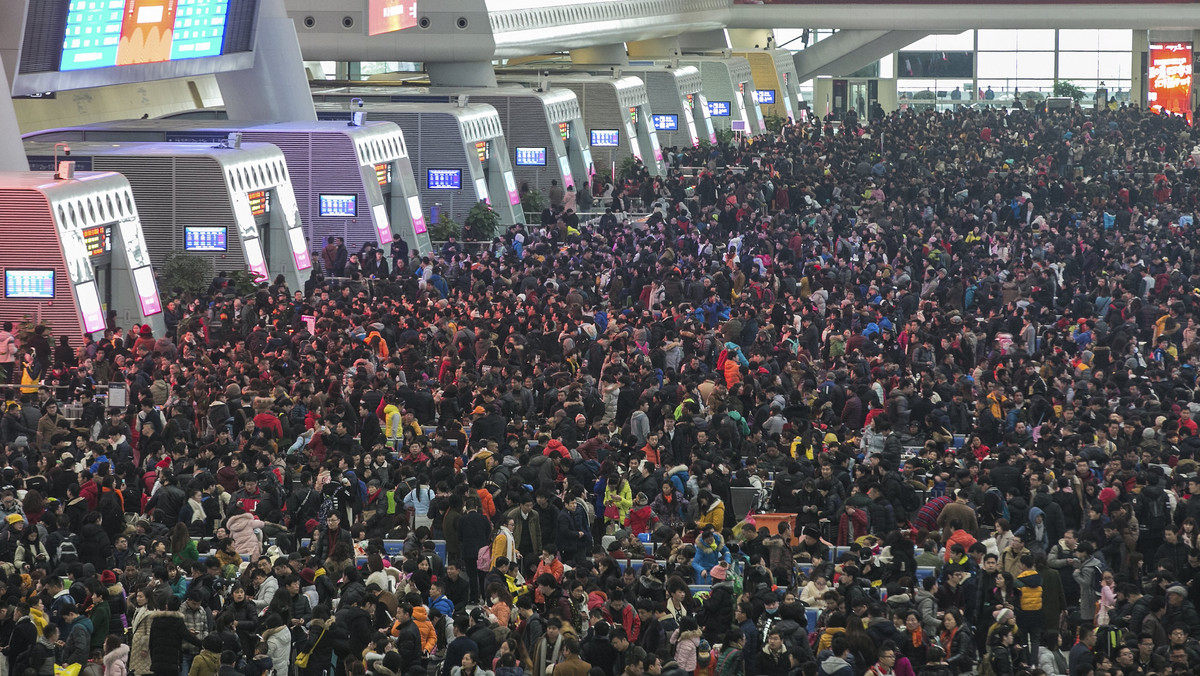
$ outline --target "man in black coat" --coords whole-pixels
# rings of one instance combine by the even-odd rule
[[[30,608],[28,603],[21,602],[14,609],[14,623],[8,644],[2,652],[7,659],[11,673],[18,674],[23,673],[27,653],[37,641],[38,635],[37,629],[30,616]]]
[[[396,623],[393,630],[396,640],[396,649],[402,660],[402,674],[418,664],[422,656],[422,643],[420,631],[412,619],[412,605],[406,602],[397,605],[396,616]]]

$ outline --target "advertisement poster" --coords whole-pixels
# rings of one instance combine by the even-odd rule
[[[1192,121],[1191,98],[1193,62],[1193,50],[1191,42],[1177,42],[1173,43],[1152,43],[1150,47],[1148,75],[1148,105],[1157,114],[1184,114],[1190,125]]]
[[[397,31],[412,27],[417,25],[417,0],[368,0],[368,35],[373,36]]]

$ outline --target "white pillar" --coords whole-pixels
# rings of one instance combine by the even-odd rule
[[[11,89],[7,73],[4,67],[3,58],[0,56],[0,171],[14,171],[25,172],[30,171],[11,95]]]
[[[317,121],[294,23],[286,14],[283,0],[262,0],[259,11],[254,66],[248,70],[216,74],[216,78],[230,120],[295,121]]]

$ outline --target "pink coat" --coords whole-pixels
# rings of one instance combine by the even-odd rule
[[[127,676],[127,663],[130,649],[129,646],[122,644],[104,656],[103,660],[105,676]]]
[[[233,541],[234,550],[244,556],[248,556],[254,561],[261,553],[261,543],[254,532],[254,528],[262,528],[265,524],[246,511],[229,518],[225,524]]]

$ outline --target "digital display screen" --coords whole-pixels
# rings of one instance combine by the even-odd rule
[[[651,118],[654,129],[658,131],[673,131],[678,129],[678,115],[672,114],[654,114]]]
[[[488,141],[480,141],[475,144],[478,157],[481,163],[490,158],[490,145]]]
[[[410,215],[413,223],[414,233],[418,234],[422,234],[426,232],[427,228],[421,207],[420,201],[417,196],[409,196],[407,201]]]
[[[96,256],[111,252],[111,244],[112,225],[88,227],[83,230],[83,235],[85,247],[90,256]]]
[[[392,165],[391,161],[386,163],[375,165],[375,169],[377,181],[380,186],[389,186],[392,180]]]
[[[619,144],[619,134],[618,130],[597,130],[591,130],[591,146],[600,147],[617,147]]]
[[[629,109],[631,121],[635,126],[638,121],[638,109],[635,107],[630,107]]]
[[[1148,102],[1152,111],[1159,114],[1185,115],[1190,125],[1192,121],[1191,98],[1193,66],[1193,47],[1191,42],[1180,42],[1176,43],[1152,43],[1150,47],[1148,77]]]
[[[355,195],[326,194],[319,194],[319,216],[324,217],[357,217],[357,199]]]
[[[221,55],[223,51],[226,24],[230,0],[72,0],[68,12],[60,70],[67,71],[146,63],[153,63]]]
[[[731,113],[730,101],[708,101],[708,107],[709,115],[712,117],[728,117]]]
[[[146,266],[133,270],[134,279],[143,316],[150,316],[160,313],[162,310],[152,266]]]
[[[222,252],[227,251],[227,227],[211,226],[199,227],[185,226],[184,231],[184,251],[203,251]]]
[[[462,171],[459,169],[429,169],[427,172],[427,188],[433,190],[457,190],[462,188]]]
[[[764,105],[768,105],[775,104],[776,98],[776,94],[775,90],[767,89],[769,90],[754,90],[754,98],[757,104]]]
[[[21,299],[53,299],[55,295],[54,283],[56,274],[53,270],[5,269],[5,298]]]
[[[533,147],[517,147],[515,150],[515,166],[546,166],[546,147],[537,148]]]
[[[558,124],[559,133],[561,137],[564,142],[571,138],[571,129],[569,123],[564,122]]]
[[[406,29],[417,25],[417,0],[368,0],[368,35],[372,36]]]
[[[258,217],[266,214],[270,211],[269,200],[269,193],[266,191],[256,191],[248,194],[252,215]]]

